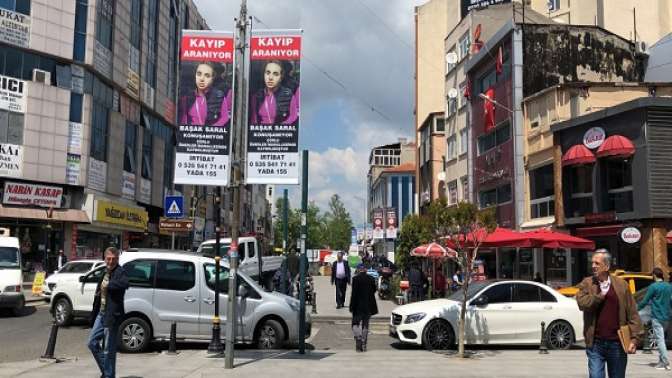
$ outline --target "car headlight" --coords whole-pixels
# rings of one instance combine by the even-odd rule
[[[405,322],[407,324],[416,322],[422,320],[426,315],[426,313],[416,313],[407,316]]]
[[[298,312],[299,312],[300,308],[300,304],[298,300],[291,298],[286,298],[285,300],[288,305],[293,311]]]

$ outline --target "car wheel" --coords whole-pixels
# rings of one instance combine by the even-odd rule
[[[268,319],[259,327],[257,334],[257,347],[260,349],[278,349],[283,346],[285,337],[283,328],[281,324],[276,320]]]
[[[71,323],[72,319],[72,306],[69,300],[64,297],[60,297],[55,303],[53,309],[53,314],[56,325],[61,326],[67,326]]]
[[[15,317],[19,317],[19,316],[23,315],[25,306],[25,300],[22,296],[19,304],[17,307],[13,308],[12,312]]]
[[[152,337],[151,333],[151,329],[148,323],[144,319],[137,317],[131,317],[122,322],[119,328],[119,335],[118,339],[120,342],[120,349],[125,352],[130,353],[137,353],[145,351],[148,347]]]
[[[422,342],[424,347],[428,350],[444,350],[452,348],[455,342],[455,334],[451,326],[447,321],[440,319],[436,319],[429,322],[423,331]]]
[[[558,321],[551,323],[546,331],[546,338],[547,344],[549,349],[556,350],[564,350],[568,349],[573,345],[574,341],[574,333],[571,325],[564,321]]]

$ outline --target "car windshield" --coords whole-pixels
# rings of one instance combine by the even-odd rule
[[[70,262],[65,265],[59,272],[60,273],[84,273],[88,272],[91,268],[93,264],[94,263],[82,262]]]
[[[209,244],[204,244],[199,247],[198,253],[200,253],[204,256],[211,257],[215,257],[215,243],[207,243]],[[225,243],[220,243],[220,256],[225,257],[223,258],[228,258],[228,252],[231,244]]]
[[[0,269],[7,268],[19,268],[19,251],[17,248],[9,247],[0,247]]]
[[[481,281],[475,282],[469,284],[467,291],[467,301],[471,300],[474,296],[484,288],[492,283],[487,281]],[[459,290],[450,295],[448,299],[457,301],[461,301],[463,298],[463,292],[460,288]]]

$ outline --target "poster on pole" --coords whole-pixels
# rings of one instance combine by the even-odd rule
[[[224,186],[229,184],[230,139],[233,98],[232,94],[233,78],[234,39],[232,32],[189,30],[183,30],[181,41],[177,139],[174,183],[181,184]]]
[[[396,208],[387,208],[386,211],[386,239],[397,239],[397,225]]]
[[[384,213],[383,209],[373,209],[373,239],[384,239],[385,235],[384,227],[383,223]]]
[[[253,31],[250,44],[250,64],[246,170],[245,179],[248,184],[299,184],[300,159],[298,146],[300,105],[300,77],[301,31],[293,30],[281,31]]]

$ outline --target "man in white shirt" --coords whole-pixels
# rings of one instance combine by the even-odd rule
[[[57,259],[57,265],[59,272],[63,266],[67,263],[67,258],[64,254],[64,253],[63,249],[59,249],[59,251]]]
[[[350,268],[347,261],[343,260],[343,252],[338,252],[337,261],[333,263],[332,267],[331,276],[331,283],[336,286],[336,299],[337,309],[344,307],[347,286],[350,281]]]

